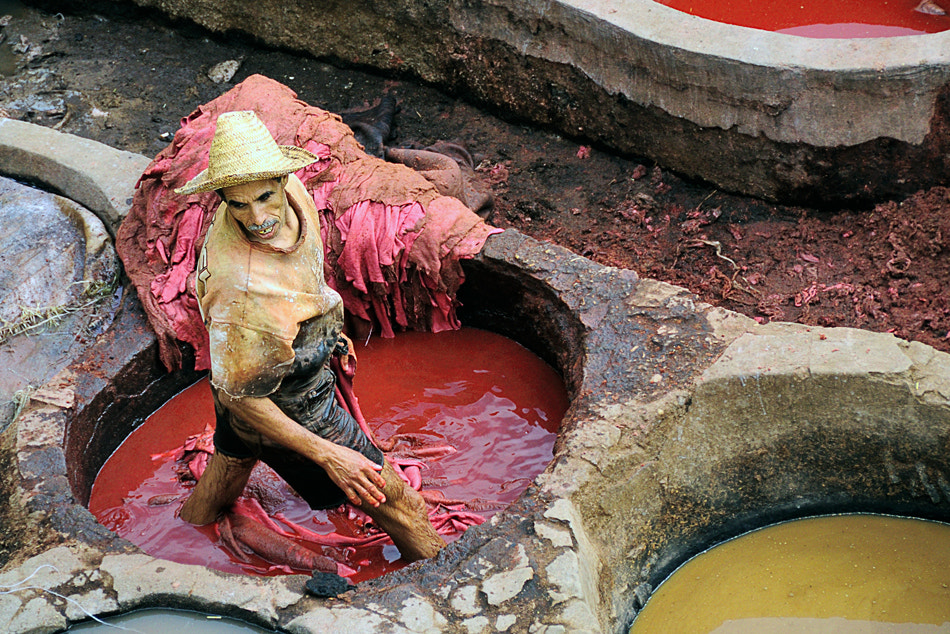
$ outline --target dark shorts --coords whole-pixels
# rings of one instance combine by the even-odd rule
[[[339,405],[334,395],[335,377],[329,366],[325,366],[306,381],[295,381],[283,387],[270,397],[284,413],[310,431],[329,441],[355,450],[377,464],[383,464],[383,454],[366,436],[355,419]],[[322,468],[292,450],[267,446],[252,446],[241,437],[232,424],[232,414],[220,405],[215,397],[216,427],[214,438],[215,450],[234,458],[256,458],[262,460],[284,479],[313,509],[335,508],[348,500]]]

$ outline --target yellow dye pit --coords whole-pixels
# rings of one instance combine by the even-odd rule
[[[688,561],[659,587],[634,621],[629,634],[768,634],[828,633],[853,634],[950,634],[950,524],[875,515],[841,515],[798,520],[755,531],[722,544]]]

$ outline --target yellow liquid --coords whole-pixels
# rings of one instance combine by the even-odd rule
[[[688,561],[660,586],[632,624],[629,634],[761,634],[838,633],[913,634],[950,633],[950,525],[932,522],[874,515],[842,515],[798,520],[758,530],[722,544]]]

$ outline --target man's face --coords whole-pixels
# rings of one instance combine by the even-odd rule
[[[280,236],[282,230],[286,227],[288,208],[284,191],[285,178],[258,181],[227,187],[221,190],[231,216],[241,224],[250,240],[263,243],[271,243]]]

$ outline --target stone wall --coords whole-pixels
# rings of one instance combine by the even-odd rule
[[[647,0],[629,0],[620,5],[602,0],[491,0],[395,0],[391,2],[288,0],[247,3],[236,0],[131,0],[177,19],[190,20],[216,33],[250,35],[263,44],[424,80],[486,107],[620,152],[646,157],[686,175],[707,180],[724,189],[780,201],[820,205],[839,201],[866,202],[909,193],[945,181],[950,174],[950,88],[950,32],[916,37],[855,40],[813,40],[724,25],[682,14]],[[43,5],[62,6],[62,1],[44,0]]]

